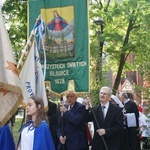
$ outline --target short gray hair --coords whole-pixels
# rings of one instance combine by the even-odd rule
[[[119,97],[123,97],[127,99],[128,98],[128,94],[125,92],[121,92],[119,95]]]
[[[108,86],[104,86],[100,88],[100,91],[103,89],[107,90],[108,93],[107,94],[111,96],[112,95],[112,91],[111,88],[107,87]]]

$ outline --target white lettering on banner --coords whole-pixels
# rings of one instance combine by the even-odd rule
[[[55,84],[64,84],[65,83],[65,79],[63,78],[59,79],[55,79]]]
[[[50,76],[68,76],[69,74],[69,70],[63,70],[59,71],[50,71]]]
[[[65,64],[66,63],[54,64],[48,64],[46,65],[46,69],[60,69],[71,68],[82,67],[87,66],[87,62],[86,61],[83,61],[79,62],[69,62]],[[38,60],[38,58],[35,59]],[[43,64],[42,67],[43,69]]]
[[[69,62],[65,64],[66,63],[54,64],[49,64],[45,65],[48,66],[45,68],[50,69],[51,69],[49,73],[49,76],[52,77],[59,77],[56,79],[54,79],[55,84],[63,84],[67,81],[64,80],[66,79],[62,77],[65,76],[69,76],[69,72],[70,74],[69,70],[66,69],[68,68],[72,68],[83,67],[87,66],[87,62],[86,61],[82,61],[80,62]],[[60,70],[54,70],[56,69],[62,69]],[[62,70],[63,69],[65,70]]]
[[[26,82],[27,86],[26,84],[26,88],[30,96],[33,96],[34,94],[30,84],[30,82]]]
[[[73,62],[69,63],[68,61],[67,66],[67,68],[71,68],[72,67],[73,68],[78,67],[82,67],[86,66],[86,61],[81,61],[83,62]]]
[[[62,64],[48,64],[46,65],[46,69],[61,69],[65,68],[65,64],[61,63]]]

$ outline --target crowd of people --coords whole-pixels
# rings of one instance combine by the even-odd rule
[[[137,103],[133,101],[133,96],[132,98],[130,93],[122,92],[117,96],[113,95],[110,87],[104,86],[99,91],[99,104],[92,107],[91,103],[91,99],[87,94],[85,99],[81,101],[77,101],[78,98],[76,93],[74,91],[70,90],[66,92],[66,97],[65,102],[61,103],[58,108],[57,104],[50,100],[50,93],[49,89],[46,89],[46,93],[48,102],[48,111],[45,111],[43,100],[39,97],[33,96],[28,99],[26,110],[26,116],[25,121],[22,126],[20,132],[19,139],[16,145],[13,139],[12,133],[7,123],[4,127],[0,127],[0,150],[67,150],[133,150],[150,150],[150,140],[149,142],[150,134],[150,114],[149,105],[145,105],[141,106]],[[88,122],[92,122],[94,126],[93,136],[89,133]]]

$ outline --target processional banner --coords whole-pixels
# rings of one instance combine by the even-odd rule
[[[14,56],[14,53],[12,49],[10,41],[1,12],[1,7],[0,10],[0,126],[3,126],[12,116],[17,111],[18,107],[21,103],[23,99],[22,95],[22,91],[20,87],[20,83],[19,76],[17,68],[16,63]]]
[[[37,46],[35,40],[35,30],[37,29],[33,29],[30,36],[31,37],[28,41],[27,44],[26,48],[27,46],[26,52],[28,52],[27,56],[24,63],[23,64],[20,71],[19,75],[21,82],[21,86],[23,93],[23,106],[26,106],[27,102],[28,98],[35,95],[41,97],[43,100],[45,108],[47,108],[48,103],[47,100],[46,96],[44,80],[43,73],[39,57],[39,52],[37,48]]]
[[[89,51],[88,20],[88,4],[87,0],[33,0],[29,0],[29,31],[31,31],[35,21],[38,16],[40,15],[44,23],[44,31],[45,33],[43,37],[44,39],[44,50],[42,48],[40,56],[42,62],[44,62],[44,52],[45,50],[46,56],[46,72],[45,81],[50,81],[51,90],[56,93],[60,94],[67,90],[69,82],[73,81],[75,88],[75,92],[89,92]]]

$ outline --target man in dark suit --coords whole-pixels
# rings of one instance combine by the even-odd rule
[[[92,150],[119,150],[120,141],[119,140],[119,135],[121,131],[122,129],[123,131],[123,116],[122,109],[116,105],[109,102],[110,96],[111,98],[112,93],[111,89],[108,87],[105,86],[101,88],[99,92],[99,98],[100,104],[88,110],[88,106],[90,99],[88,98],[85,99],[86,107],[87,110],[84,117],[86,121],[93,121],[94,125],[94,135],[92,145]]]
[[[121,92],[119,95],[120,99],[124,105],[124,113],[126,124],[125,129],[126,131],[128,150],[140,150],[140,146],[139,131],[139,114],[138,107],[137,107],[135,102],[129,98],[129,97],[128,93],[124,92]],[[135,118],[135,121],[133,122],[133,121]],[[134,123],[133,124],[131,124],[132,122]]]
[[[85,129],[85,125],[83,121],[83,114],[85,111],[85,106],[82,104],[76,101],[77,99],[77,97],[74,91],[68,91],[66,95],[66,101],[65,105],[60,106],[60,118],[58,124],[57,134],[60,141],[58,148],[58,150],[63,150],[63,148],[66,150],[86,150],[88,149],[87,138],[86,140]]]
[[[46,94],[48,102],[48,109],[47,114],[49,122],[50,128],[50,132],[51,130],[53,140],[56,148],[57,148],[58,141],[56,128],[57,128],[58,115],[57,117],[58,114],[57,113],[58,108],[57,110],[57,104],[51,101],[50,98],[50,93],[49,89],[46,89]]]

